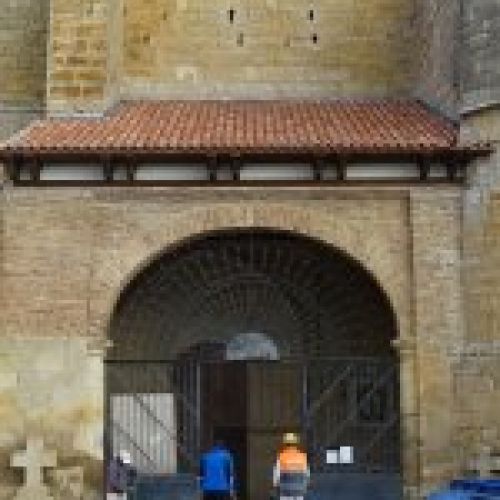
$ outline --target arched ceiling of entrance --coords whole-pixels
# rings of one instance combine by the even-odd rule
[[[172,359],[197,344],[227,342],[239,334],[259,332],[275,340],[283,357],[322,356],[365,356],[390,352],[390,339],[396,338],[396,320],[387,297],[374,279],[359,263],[344,253],[316,240],[285,231],[235,229],[206,233],[183,243],[166,252],[135,277],[119,298],[110,327],[114,347],[110,351],[111,357],[125,359]]]

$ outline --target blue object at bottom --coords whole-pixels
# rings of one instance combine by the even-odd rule
[[[428,496],[428,500],[500,500],[500,480],[490,479],[461,479],[459,480],[455,480],[450,483],[450,488],[448,489],[433,493]]]

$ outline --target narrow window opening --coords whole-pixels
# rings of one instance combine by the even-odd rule
[[[311,37],[313,44],[317,44],[318,42],[318,36],[315,32]]]
[[[314,21],[315,17],[315,13],[313,9],[310,9],[309,12],[309,19],[310,21]]]
[[[235,15],[235,11],[232,7],[228,12],[229,18],[230,23],[232,24],[234,23]]]

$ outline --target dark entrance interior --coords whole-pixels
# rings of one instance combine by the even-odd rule
[[[300,364],[251,361],[234,361],[229,362],[205,364],[202,370],[202,440],[204,447],[208,447],[215,439],[222,439],[233,453],[235,458],[238,498],[243,499],[268,499],[272,485],[272,469],[282,434],[291,431],[300,433],[302,417],[302,376]]]
[[[247,376],[245,364],[240,362],[219,364],[212,363],[202,366],[202,399],[201,414],[202,448],[207,449],[217,440],[222,440],[233,454],[236,474],[236,486],[239,498],[246,499],[247,481],[247,411],[248,405],[247,396]]]
[[[167,483],[187,481],[197,473],[199,454],[218,438],[223,439],[236,455],[239,498],[268,500],[272,467],[283,432],[298,431],[308,452],[318,499],[358,500],[358,496],[333,496],[332,484],[340,485],[336,491],[356,491],[349,484],[367,484],[359,499],[378,484],[383,500],[397,500],[400,475],[399,369],[390,343],[397,335],[396,319],[386,295],[372,275],[350,256],[319,241],[284,231],[237,229],[204,234],[166,251],[135,277],[120,297],[109,332],[114,343],[107,361],[107,459],[121,447],[128,447],[143,476]],[[390,476],[394,480],[388,490],[381,478]],[[164,493],[162,498],[192,498],[175,495]]]

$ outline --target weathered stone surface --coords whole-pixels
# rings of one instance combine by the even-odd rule
[[[121,49],[121,19],[123,7],[122,0],[53,0],[50,5],[51,27],[49,40],[50,58],[48,63],[47,106],[51,113],[73,113],[77,112],[100,113],[116,101],[119,95],[117,91]]]
[[[451,115],[456,115],[459,97],[460,78],[458,65],[461,57],[460,32],[460,0],[416,0],[416,54],[418,58],[416,66],[416,79],[417,83],[415,89],[418,95],[434,106]]]
[[[469,0],[463,3],[463,14],[461,34],[461,40],[463,44],[463,49],[460,64],[462,98],[461,106],[463,111],[471,111],[482,107],[500,103],[500,3],[496,0]]]
[[[84,469],[80,465],[75,467],[62,468],[53,470],[50,476],[54,485],[53,489],[55,498],[57,500],[81,500],[83,496],[84,486]]]
[[[489,108],[462,118],[462,137],[492,141],[496,153],[475,163],[464,188],[260,189],[16,189],[0,180],[0,499],[11,500],[20,485],[20,477],[8,466],[11,455],[30,433],[41,433],[49,448],[57,450],[61,468],[84,468],[84,498],[98,498],[102,489],[103,364],[107,330],[116,300],[130,279],[165,248],[195,234],[216,228],[249,227],[283,228],[319,238],[348,252],[375,275],[388,295],[398,316],[400,338],[396,344],[401,356],[403,455],[406,498],[417,499],[433,486],[469,469],[486,445],[496,454],[500,447],[500,113],[498,106],[498,1],[472,0],[463,3],[463,17],[459,18],[459,0],[424,0],[322,1],[240,0],[234,3],[175,0],[52,0],[53,26],[48,35],[49,2],[45,0],[8,1],[0,13],[0,140],[48,108],[51,112],[100,112],[121,97],[234,97],[397,95],[416,91],[428,101],[451,115],[460,109],[459,90],[463,92],[462,110],[470,111],[488,104]],[[48,61],[45,52],[47,38],[51,49]]]
[[[477,161],[470,173],[468,188],[464,195],[463,211],[464,215],[463,226],[464,291],[466,319],[466,341],[455,371],[456,396],[458,412],[458,437],[461,449],[465,451],[462,457],[462,467],[466,470],[484,447],[490,447],[496,454],[500,448],[500,109],[493,107],[467,116],[462,122],[462,134],[466,137],[472,136],[479,140],[490,142],[496,150],[490,158]]]
[[[186,3],[170,0],[166,2],[136,0],[56,1],[51,6],[50,60],[48,66],[48,107],[51,112],[100,112],[120,97],[185,97],[192,98],[233,96],[263,98],[290,96],[310,97],[400,95],[411,87],[413,74],[411,52],[413,44],[412,3],[407,0],[374,0],[368,5],[344,0],[332,3],[301,1],[293,4],[260,0],[239,0],[230,5],[220,1],[208,4],[198,0]]]
[[[56,443],[66,443],[55,448],[71,450],[75,456],[99,456],[100,444],[96,438],[102,430],[102,363],[90,355],[83,339],[87,336],[104,339],[116,299],[131,278],[153,258],[171,245],[207,230],[236,227],[270,227],[287,229],[319,238],[348,252],[374,274],[388,295],[397,314],[401,338],[403,395],[402,400],[405,477],[408,497],[417,495],[424,479],[426,488],[450,477],[459,468],[455,460],[453,379],[451,369],[456,344],[461,344],[464,335],[462,318],[460,242],[460,189],[377,189],[367,190],[339,189],[193,189],[23,189],[6,187],[3,198],[3,232],[4,306],[1,327],[8,337],[3,352],[6,370],[4,397],[10,398],[10,413],[1,417],[10,436],[24,432],[23,424],[15,416],[33,407],[46,434]],[[49,412],[45,401],[52,400]]]
[[[0,10],[0,141],[8,137],[39,115],[44,105],[46,78],[46,43],[48,28],[48,0],[25,0],[3,2]]]
[[[399,94],[411,83],[411,59],[408,54],[412,43],[412,2],[405,0],[373,0],[367,3],[339,0],[332,2],[301,0],[292,2],[256,0],[237,0],[231,3],[219,0],[208,3],[201,0],[182,2],[176,0],[145,2],[141,0],[127,0],[124,20],[124,90],[132,96],[169,95],[195,97],[240,95],[259,98],[286,96],[323,96]]]
[[[102,356],[87,348],[88,342],[86,338],[60,339],[53,338],[35,339],[21,335],[15,338],[2,336],[0,343],[0,416],[0,477],[2,486],[16,488],[20,487],[19,476],[9,465],[12,453],[24,446],[25,436],[34,435],[43,436],[46,449],[57,450],[58,466],[63,468],[77,464],[85,467],[85,490],[87,495],[102,488],[103,378]]]
[[[46,40],[48,28],[48,0],[24,0],[3,2],[0,12],[0,103],[27,104],[40,106],[44,98],[45,86]]]

